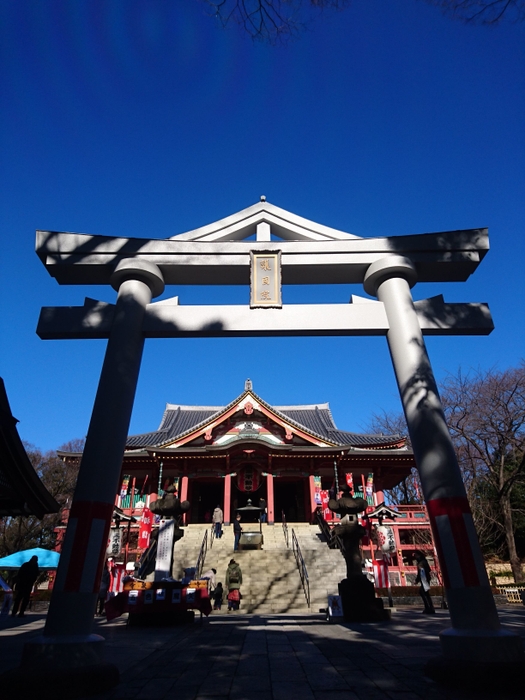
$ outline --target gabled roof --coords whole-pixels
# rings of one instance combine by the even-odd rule
[[[186,443],[202,434],[207,429],[211,429],[238,411],[249,401],[258,406],[261,411],[280,424],[289,428],[306,441],[319,446],[343,446],[348,448],[375,449],[399,448],[404,446],[406,440],[399,435],[362,434],[339,430],[336,426],[328,403],[300,405],[271,406],[249,388],[226,406],[192,406],[167,404],[158,430],[129,437],[126,446],[127,450],[146,448],[176,446],[182,442]]]
[[[41,482],[26,453],[16,427],[17,419],[12,415],[3,380],[0,377],[0,517],[9,516],[22,516],[35,515],[41,519],[46,513],[56,513],[59,509],[59,505]]]
[[[242,240],[256,234],[258,239],[264,236],[263,229],[258,229],[258,224],[267,224],[271,226],[272,232],[283,240],[298,240],[319,241],[359,239],[358,236],[317,223],[269,203],[263,195],[259,202],[229,216],[212,223],[184,233],[172,236],[170,240],[209,242]]]

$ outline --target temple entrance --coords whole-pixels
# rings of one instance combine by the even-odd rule
[[[264,484],[254,492],[249,492],[241,491],[235,484],[232,489],[231,514],[231,523],[234,520],[237,512],[236,508],[245,507],[247,504],[249,498],[253,506],[259,507],[259,501],[262,497],[267,503],[267,494],[266,485]],[[259,518],[255,515],[249,517],[245,512],[242,517],[244,523],[254,522],[258,522]]]
[[[305,503],[307,481],[303,478],[299,479],[293,477],[289,478],[285,477],[276,477],[274,480],[274,505],[275,521],[280,522],[283,511],[288,522],[302,522],[307,521]]]
[[[189,519],[189,523],[202,523],[211,522],[211,517],[216,506],[224,507],[224,480],[217,478],[210,478],[208,479],[190,479],[188,499],[191,504]]]

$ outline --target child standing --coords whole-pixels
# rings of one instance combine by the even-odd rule
[[[219,582],[213,592],[212,597],[214,602],[213,607],[214,610],[221,610],[221,607],[224,593],[222,584],[223,583]]]

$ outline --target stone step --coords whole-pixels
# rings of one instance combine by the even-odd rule
[[[208,534],[208,547],[204,568],[217,568],[217,580],[224,582],[227,567],[231,558],[235,558],[239,563],[243,572],[243,582],[241,589],[243,596],[241,608],[243,612],[272,613],[295,612],[309,612],[292,549],[287,547],[282,527],[263,525],[264,544],[262,550],[250,550],[233,553],[233,531],[226,527],[223,537],[211,539]],[[337,593],[337,584],[345,576],[346,566],[338,550],[330,550],[320,536],[317,527],[302,523],[289,525],[290,541],[293,527],[309,574],[311,609],[325,607],[328,593]],[[184,568],[195,566],[206,530],[210,531],[209,526],[191,525],[185,528],[185,536],[177,542],[174,553],[174,576],[181,576]],[[257,530],[258,526],[254,524],[252,529]]]

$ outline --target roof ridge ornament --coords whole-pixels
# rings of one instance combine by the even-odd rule
[[[247,391],[252,391],[253,389],[253,384],[251,380],[252,379],[247,378],[245,381],[245,385],[244,390]]]

